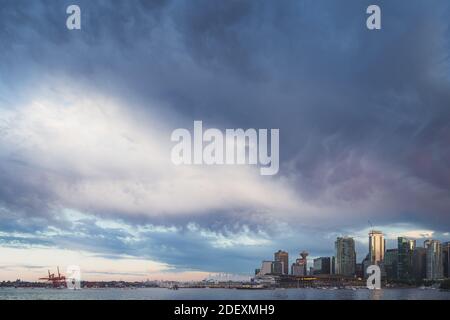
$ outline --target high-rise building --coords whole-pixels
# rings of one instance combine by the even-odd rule
[[[398,249],[387,249],[385,253],[384,263],[386,274],[387,279],[389,280],[393,280],[397,278],[397,271]]]
[[[404,237],[398,237],[398,248],[397,271],[397,278],[403,280],[409,280],[413,278],[412,273],[412,262],[413,252],[416,246],[415,240],[408,239]]]
[[[442,251],[442,247],[440,241],[436,240],[427,240],[424,242],[424,246],[426,249],[426,271],[427,279],[432,280],[439,279],[443,278],[443,266]]]
[[[335,256],[331,257],[331,274],[334,274],[332,275],[336,274],[335,269],[335,257],[333,257]]]
[[[378,265],[384,261],[385,249],[385,240],[382,232],[373,230],[369,232],[369,253],[370,263]]]
[[[336,274],[347,276],[354,276],[355,274],[356,262],[356,258],[355,243],[353,238],[349,237],[338,237],[335,243],[336,259]]]
[[[283,273],[283,263],[280,261],[273,261],[271,267],[271,274],[278,275],[284,274]]]
[[[291,269],[292,276],[293,275],[302,276],[306,276],[307,274],[307,260],[308,252],[304,251],[303,250],[300,254],[300,258],[296,259],[296,262],[292,264]]]
[[[362,260],[361,265],[362,271],[362,275],[364,278],[368,276],[367,273],[367,268],[372,264],[370,260],[370,254],[367,254],[365,258]]]
[[[282,262],[278,261],[263,261],[262,264],[261,268],[259,270],[259,275],[266,275],[270,274],[277,275],[281,275],[283,271],[282,265],[283,266]]]
[[[361,263],[357,263],[356,266],[355,271],[355,275],[356,273],[357,278],[363,278],[364,276],[363,264]]]
[[[442,244],[443,258],[443,276],[446,278],[450,278],[450,242],[446,242]]]
[[[272,265],[273,261],[263,261],[260,270],[260,275],[264,275],[271,274],[272,272]]]
[[[313,266],[314,274],[332,274],[332,259],[329,257],[321,257],[313,260]]]
[[[280,250],[274,253],[274,259],[275,261],[279,261],[283,264],[282,268],[283,272],[282,273],[287,275],[289,272],[289,259],[288,252]]]
[[[426,278],[426,249],[421,247],[417,247],[413,250],[412,265],[412,277],[417,280],[422,280]]]
[[[306,276],[306,274],[305,267],[296,263],[293,263],[291,267],[291,274],[297,276]]]

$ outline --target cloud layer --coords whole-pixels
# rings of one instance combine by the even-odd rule
[[[244,273],[282,247],[294,254],[306,248],[314,255],[332,255],[334,236],[345,234],[361,235],[369,220],[393,234],[424,235],[447,239],[450,226],[450,90],[448,1],[437,1],[432,8],[419,1],[381,1],[383,30],[374,32],[365,29],[366,9],[370,1],[347,1],[345,6],[335,1],[228,1],[214,4],[210,1],[78,1],[82,11],[82,31],[67,31],[65,24],[67,2],[41,1],[4,1],[0,15],[0,246],[29,248],[37,245],[55,249],[82,250],[114,257],[129,256],[148,259],[177,270],[222,271]],[[274,177],[261,177],[255,167],[175,167],[170,160],[170,131],[180,127],[191,128],[194,120],[202,120],[206,126],[220,128],[280,128],[280,173]],[[361,237],[359,254],[365,256],[366,246]],[[73,222],[78,213],[86,218]]]

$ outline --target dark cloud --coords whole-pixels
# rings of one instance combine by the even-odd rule
[[[131,1],[77,1],[82,9],[82,31],[69,32],[65,28],[65,8],[72,1],[2,1],[0,15],[0,110],[10,108],[11,104],[29,99],[35,85],[44,79],[64,77],[87,88],[113,96],[141,107],[130,107],[130,112],[160,113],[169,126],[191,126],[193,120],[202,119],[211,127],[228,128],[232,127],[281,128],[281,176],[289,180],[295,191],[304,201],[332,208],[330,214],[314,222],[326,228],[317,232],[324,236],[334,227],[343,231],[350,225],[365,226],[368,217],[381,225],[400,222],[410,222],[444,232],[450,230],[450,89],[448,0],[434,1],[433,6],[420,1],[377,1],[382,8],[383,30],[373,32],[365,29],[366,9],[370,1],[288,1]],[[188,234],[152,237],[138,248],[118,240],[123,235],[120,230],[103,234],[93,226],[84,225],[84,233],[93,236],[82,239],[65,236],[56,239],[63,245],[77,243],[80,248],[150,256],[181,267],[203,268],[219,271],[222,265],[242,272],[257,255],[265,255],[273,249],[255,250],[215,249]],[[0,205],[6,213],[0,224],[0,230],[41,228],[44,223],[60,226],[53,216],[66,205],[47,188],[53,175],[63,176],[70,181],[78,178],[70,172],[47,172],[34,167],[30,160],[11,156],[0,143]],[[185,226],[194,219],[203,229],[220,230],[238,221],[254,230],[260,227],[270,230],[263,218],[259,224],[252,213],[228,212],[226,208],[200,219],[191,217],[128,217],[131,223],[172,223]],[[326,254],[331,240],[301,238],[303,248]],[[367,202],[374,207],[359,214],[345,211],[357,202]],[[11,124],[0,123],[0,133],[5,134]],[[228,260],[233,260],[242,267],[233,267]],[[300,230],[302,217],[294,221]],[[108,214],[121,216],[119,210]],[[18,216],[21,224],[12,224]],[[24,216],[37,218],[27,222]],[[165,107],[153,107],[155,102]]]

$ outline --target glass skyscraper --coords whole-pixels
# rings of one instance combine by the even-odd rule
[[[356,260],[355,243],[353,238],[349,237],[338,237],[335,243],[336,259],[336,274],[340,275],[349,276],[355,276],[356,266]]]
[[[393,280],[397,278],[398,274],[397,275],[398,255],[398,249],[389,249],[387,250],[386,250],[384,262],[386,274],[388,280]]]
[[[404,237],[398,237],[398,252],[397,271],[398,275],[397,278],[403,280],[409,280],[413,278],[412,272],[412,263],[413,253],[416,246],[416,241],[414,240],[408,239]]]
[[[445,278],[450,278],[450,242],[446,242],[442,244],[443,258],[443,274]]]
[[[379,265],[384,261],[385,249],[385,242],[383,234],[381,231],[377,231],[373,230],[369,232],[369,253],[370,263],[373,264]]]
[[[423,243],[426,249],[426,271],[427,279],[434,280],[443,278],[443,266],[442,251],[442,247],[440,241],[436,240],[427,240]]]

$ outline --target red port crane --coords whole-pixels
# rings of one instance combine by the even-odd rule
[[[66,278],[65,276],[60,274],[59,267],[57,267],[57,271],[58,275],[56,277],[54,273],[51,274],[49,269],[48,271],[48,277],[39,278],[39,280],[43,280],[48,281],[52,283],[54,287],[65,287],[66,285]]]

